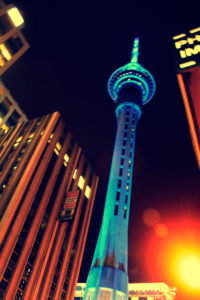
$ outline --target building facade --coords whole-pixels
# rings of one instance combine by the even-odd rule
[[[175,288],[171,288],[169,287],[164,283],[129,283],[128,286],[128,300],[171,300],[175,299],[176,292]],[[79,300],[83,299],[86,284],[84,283],[78,283],[76,289],[74,300]]]
[[[117,102],[116,115],[118,124],[111,167],[107,191],[102,223],[94,255],[88,277],[84,296],[84,300],[128,300],[128,294],[128,227],[131,193],[133,170],[135,140],[137,124],[140,118],[142,111],[142,106],[151,100],[155,91],[155,82],[152,75],[138,63],[139,47],[139,38],[134,39],[131,62],[113,72],[108,81],[108,92],[113,101]]]
[[[21,31],[24,26],[24,21],[22,16],[17,8],[13,4],[5,5],[3,1],[0,0],[0,76],[17,60],[26,52],[29,47],[29,45]]]
[[[175,62],[176,71],[178,83],[180,88],[186,113],[187,118],[193,146],[199,169],[200,167],[200,101],[199,103],[200,95],[200,88],[199,84],[200,78],[200,27],[190,29],[188,32],[183,32],[179,34],[172,37],[173,43]]]
[[[0,299],[57,299],[73,299],[77,282],[86,239],[96,191],[98,182],[98,178],[87,161],[79,146],[73,139],[62,120],[59,113],[55,113],[27,122],[23,122],[9,128],[7,132],[2,129],[0,131],[0,264]]]
[[[8,130],[8,127],[13,126],[20,122],[28,121],[27,117],[12,96],[1,80],[0,81],[0,128],[3,128],[4,130]]]

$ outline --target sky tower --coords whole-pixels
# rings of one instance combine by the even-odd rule
[[[112,73],[108,81],[108,92],[113,101],[117,104],[116,111],[117,123],[118,123],[115,143],[108,186],[102,223],[93,259],[89,273],[84,298],[84,300],[128,300],[128,272],[127,267],[128,233],[128,226],[131,192],[133,169],[134,154],[136,127],[142,112],[142,106],[149,102],[152,98],[155,92],[155,82],[153,76],[144,68],[138,63],[139,49],[139,39],[135,38],[133,46],[131,61],[118,69]]]

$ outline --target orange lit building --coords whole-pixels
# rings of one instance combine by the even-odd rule
[[[6,6],[2,0],[0,0],[0,76],[17,60],[21,57],[24,52],[30,47],[21,31],[24,26],[24,21],[22,16],[18,9],[12,4],[7,5]]]
[[[176,67],[177,77],[183,100],[185,108],[189,126],[193,146],[198,164],[200,169],[200,83],[199,85],[200,79],[200,27],[196,28],[192,29],[185,33],[182,33],[173,37],[173,41],[175,52],[175,61]]]
[[[72,300],[74,296],[84,249],[97,187],[98,179],[78,145],[73,139],[62,120],[59,113],[55,113],[27,122],[23,122],[9,128],[7,132],[0,129],[0,228],[0,299],[41,299],[65,299]]]

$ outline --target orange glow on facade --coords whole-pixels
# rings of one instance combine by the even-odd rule
[[[193,146],[196,156],[197,162],[200,169],[200,142],[198,137],[197,134],[199,135],[200,134],[196,131],[193,117],[187,94],[185,85],[184,83],[182,74],[177,74],[177,77],[182,95],[183,100],[185,108],[188,121],[189,128],[192,139],[192,142]]]

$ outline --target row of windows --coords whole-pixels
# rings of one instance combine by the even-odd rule
[[[128,130],[129,122],[128,124],[129,120],[130,108],[127,108],[126,111],[126,116],[125,123],[123,140],[122,145],[123,146],[122,149],[121,156],[119,173],[119,177],[117,186],[118,190],[116,194],[116,202],[119,202],[120,196],[120,191],[122,183],[123,169],[125,158],[124,158],[126,150],[125,145],[126,147]],[[118,215],[119,207],[119,203],[116,203],[115,206],[114,211],[114,215]],[[129,185],[130,171],[129,171],[128,171],[126,188],[127,192],[129,189]],[[124,210],[124,218],[126,218],[127,212],[127,208],[125,205]],[[125,198],[125,204],[129,203],[128,202],[128,196],[126,193]],[[131,161],[129,159],[128,166],[129,170],[130,170],[131,165]],[[132,156],[132,149],[130,149],[129,156],[130,159]],[[131,133],[131,137],[132,139],[132,134],[134,133]]]

